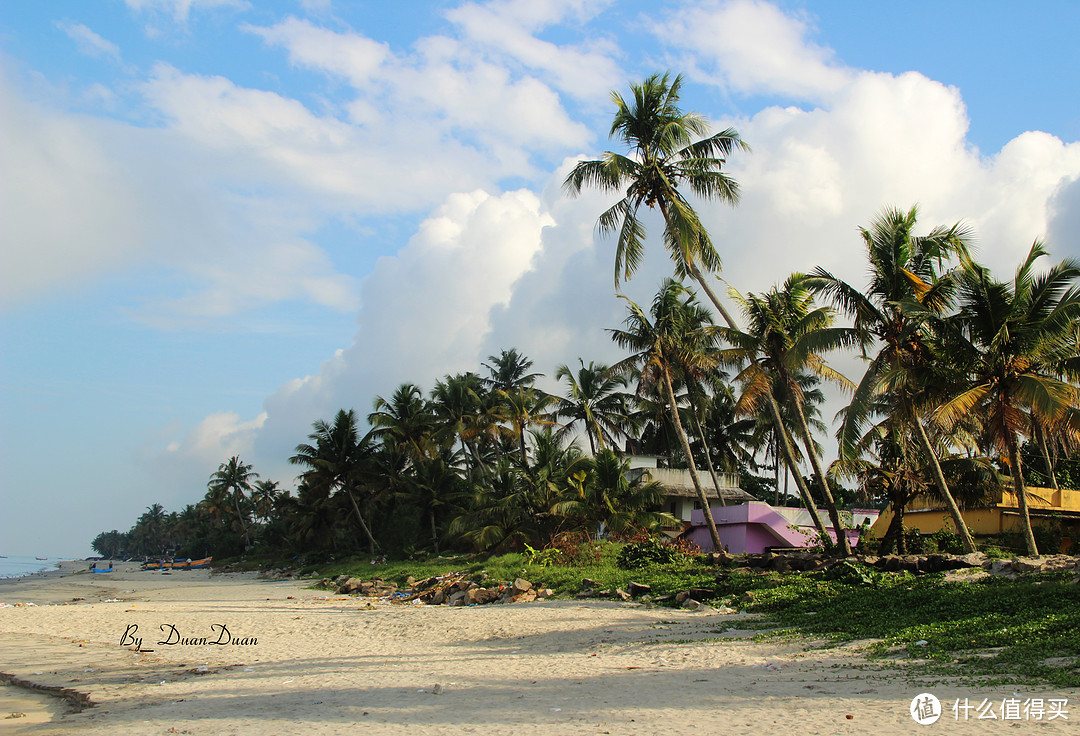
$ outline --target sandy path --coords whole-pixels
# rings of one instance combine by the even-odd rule
[[[868,665],[847,649],[818,650],[793,642],[754,643],[738,630],[739,617],[644,608],[637,604],[559,601],[465,608],[405,606],[325,595],[294,581],[261,581],[252,577],[132,572],[106,581],[79,574],[0,588],[0,600],[67,600],[70,604],[0,609],[0,670],[42,684],[70,687],[89,694],[97,707],[63,715],[48,725],[22,727],[27,734],[297,734],[343,733],[360,727],[372,734],[517,733],[528,727],[554,734],[683,734],[689,730],[720,734],[900,734],[947,728],[950,733],[1075,733],[1080,710],[1067,721],[957,722],[948,710],[936,726],[920,727],[908,715],[911,697],[927,688],[950,707],[956,698],[1000,700],[1014,691],[912,685],[899,675]],[[201,642],[157,644],[173,627],[184,638],[218,639],[223,624],[234,638],[254,637],[258,643],[219,646]],[[143,653],[120,644],[125,632],[143,638]],[[1021,696],[1066,697],[1071,694],[1025,692]]]

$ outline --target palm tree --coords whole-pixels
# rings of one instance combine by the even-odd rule
[[[681,421],[673,384],[680,371],[705,372],[717,368],[716,355],[702,349],[715,341],[715,328],[711,325],[708,313],[682,285],[671,279],[665,279],[647,314],[635,303],[627,298],[629,314],[625,322],[626,330],[609,329],[613,339],[621,348],[633,351],[632,355],[615,365],[613,369],[621,371],[633,368],[640,371],[639,393],[646,386],[659,386],[665,395],[669,414],[687,461],[689,472],[700,502],[715,550],[723,550],[711,512],[708,499],[698,477],[688,438]]]
[[[360,527],[368,541],[370,554],[374,554],[378,545],[361,511],[356,495],[361,488],[363,475],[372,453],[370,435],[360,436],[357,419],[353,410],[339,410],[332,424],[320,419],[313,423],[314,431],[307,437],[315,444],[300,444],[295,449],[295,455],[290,458],[290,463],[307,468],[301,476],[302,483],[315,495],[324,499],[340,493],[347,497]]]
[[[250,547],[250,542],[246,520],[246,514],[242,502],[252,490],[252,483],[258,478],[258,474],[252,471],[252,465],[243,463],[238,456],[233,456],[226,463],[222,463],[217,471],[211,475],[208,485],[211,489],[218,489],[231,495],[243,537],[245,551]]]
[[[940,225],[921,237],[914,234],[918,210],[914,205],[909,210],[885,209],[868,227],[860,230],[870,266],[869,284],[860,290],[818,267],[803,284],[828,296],[835,305],[852,317],[864,354],[871,345],[879,346],[854,392],[838,433],[841,457],[850,460],[857,441],[866,433],[873,406],[884,406],[877,398],[895,385],[888,413],[902,415],[928,460],[940,497],[945,501],[967,553],[975,550],[973,541],[945,479],[921,414],[927,399],[924,389],[936,383],[928,379],[936,359],[927,343],[924,321],[911,315],[915,305],[928,315],[941,316],[951,305],[955,283],[950,274],[941,272],[943,261],[966,252],[970,241],[970,231],[959,223],[947,228]]]
[[[563,423],[561,433],[569,433],[579,422],[583,427],[589,442],[590,454],[596,457],[598,445],[602,450],[615,445],[619,436],[625,436],[628,422],[627,395],[621,390],[627,386],[627,380],[624,375],[613,373],[608,366],[590,362],[587,367],[579,357],[580,368],[575,375],[566,364],[557,366],[556,378],[567,382],[566,397],[556,397],[556,406],[552,413],[553,418],[568,420]]]
[[[675,263],[678,278],[692,277],[701,286],[730,327],[735,324],[707,282],[701,268],[712,272],[720,269],[720,259],[695,210],[679,190],[680,184],[697,196],[737,204],[739,197],[738,184],[721,169],[734,149],[750,150],[733,128],[709,136],[709,126],[701,115],[679,109],[679,95],[682,83],[681,75],[670,80],[668,73],[652,75],[639,85],[631,83],[632,103],[613,90],[611,97],[617,108],[608,137],[620,139],[629,149],[629,156],[608,151],[601,159],[579,162],[564,181],[564,189],[574,197],[588,184],[607,192],[624,191],[624,197],[599,217],[598,228],[603,235],[618,232],[615,257],[615,285],[632,276],[643,258],[645,227],[639,217],[640,206],[658,207],[665,223],[663,242]]]
[[[431,433],[434,428],[434,418],[420,388],[414,384],[404,383],[396,389],[389,400],[377,395],[374,401],[374,412],[368,415],[368,422],[372,427],[371,436],[385,444],[389,443],[398,445],[406,449],[411,458],[417,459],[427,454],[431,443]]]
[[[732,294],[742,306],[749,327],[745,332],[730,328],[720,331],[732,348],[724,351],[724,359],[728,364],[745,366],[736,379],[744,388],[738,404],[745,413],[755,413],[763,402],[769,410],[785,450],[787,461],[824,543],[828,546],[829,538],[817,514],[809,490],[802,484],[777,399],[781,392],[787,395],[808,457],[815,473],[835,531],[840,551],[847,556],[850,550],[828,480],[818,457],[804,407],[799,375],[806,371],[846,389],[851,385],[847,379],[829,367],[821,357],[823,352],[853,344],[855,335],[852,329],[832,327],[833,313],[829,308],[813,306],[812,293],[800,283],[804,276],[795,273],[780,289],[775,287],[764,295],[749,294],[745,297],[732,290]]]
[[[278,498],[282,493],[280,485],[277,481],[267,479],[256,481],[252,497],[254,501],[254,510],[255,516],[267,522],[272,517],[277,505]]]
[[[602,527],[613,533],[623,533],[639,529],[656,530],[666,526],[675,526],[678,522],[668,514],[653,511],[663,501],[663,485],[643,475],[631,476],[628,459],[621,458],[605,447],[589,464],[585,470],[571,476],[572,496],[553,507],[554,513],[577,519],[594,531]]]
[[[1080,363],[1073,334],[1080,312],[1080,262],[1069,258],[1038,276],[1034,271],[1037,260],[1048,253],[1037,240],[1016,272],[1011,283],[994,281],[989,270],[963,255],[960,285],[960,309],[949,350],[968,377],[967,387],[937,410],[937,418],[948,428],[971,414],[979,417],[987,440],[1000,452],[1007,454],[1014,492],[1017,497],[1026,545],[1031,556],[1039,554],[1032,530],[1019,452],[1019,437],[1029,431],[1032,419],[1046,425],[1059,421],[1080,403],[1080,392],[1074,382],[1080,377]]]

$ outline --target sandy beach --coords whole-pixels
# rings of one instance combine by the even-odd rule
[[[212,574],[208,571],[144,572],[129,564],[106,576],[73,571],[86,563],[70,563],[61,571],[0,583],[0,672],[25,684],[65,689],[67,699],[14,687],[0,687],[0,734],[297,734],[336,734],[360,727],[373,734],[517,733],[528,727],[554,734],[779,733],[805,734],[918,733],[933,727],[955,733],[1075,733],[1080,711],[1055,720],[958,718],[951,710],[955,699],[992,702],[999,712],[1003,698],[1071,698],[1070,708],[1079,702],[1076,694],[1013,688],[982,689],[910,682],[899,665],[867,664],[855,646],[821,649],[800,641],[752,642],[739,614],[695,613],[630,603],[555,600],[523,604],[462,607],[402,605],[305,589],[306,581],[262,579],[253,574]],[[908,711],[914,695],[931,691],[942,702],[942,719],[930,728],[916,723]],[[75,701],[86,696],[93,706],[78,708]]]

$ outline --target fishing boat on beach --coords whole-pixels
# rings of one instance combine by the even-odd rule
[[[191,569],[201,569],[208,568],[212,561],[212,557],[197,560],[185,559],[167,561],[163,560],[155,562],[147,562],[142,565],[142,570],[168,570]]]

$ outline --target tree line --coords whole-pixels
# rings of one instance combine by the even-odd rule
[[[1059,477],[1073,478],[1080,432],[1080,262],[1070,259],[1042,268],[1048,251],[1036,240],[1011,277],[1000,279],[974,258],[971,231],[960,222],[918,233],[916,209],[885,208],[860,234],[868,271],[867,283],[851,284],[822,268],[795,274],[762,294],[728,291],[740,319],[728,312],[706,277],[720,269],[720,256],[685,193],[737,204],[740,188],[723,170],[728,155],[748,148],[734,129],[711,135],[702,117],[679,109],[680,78],[663,74],[631,86],[631,99],[613,93],[616,111],[610,134],[628,149],[577,164],[564,183],[571,196],[590,186],[624,195],[598,221],[599,232],[616,236],[615,283],[633,276],[645,248],[644,210],[658,210],[674,271],[647,307],[628,301],[625,324],[607,332],[628,355],[611,366],[583,362],[555,369],[564,391],[553,395],[538,389],[530,360],[513,348],[489,357],[480,371],[443,377],[430,392],[404,383],[387,398],[376,397],[365,424],[353,409],[318,422],[290,460],[300,471],[295,496],[259,476],[236,456],[212,474],[204,500],[170,516],[152,505],[127,535],[129,548],[202,546],[226,554],[260,546],[274,550],[442,551],[446,546],[482,550],[550,544],[559,535],[658,529],[675,521],[660,510],[661,488],[628,472],[627,452],[660,455],[689,470],[700,505],[708,506],[706,489],[719,472],[739,472],[752,494],[777,499],[781,465],[789,472],[825,546],[831,545],[819,506],[839,529],[839,510],[853,495],[842,483],[897,513],[882,546],[903,545],[903,506],[924,493],[948,508],[965,551],[975,550],[961,507],[978,502],[994,485],[1007,482],[1018,499],[1025,548],[1036,554],[1027,489],[1032,476],[1056,489]],[[819,410],[827,383],[851,397],[838,418],[836,461],[825,467],[815,434],[825,428]],[[832,368],[825,358],[836,350],[856,351],[864,360],[864,375],[852,381]],[[685,284],[688,279],[704,292],[722,324]],[[589,445],[588,454],[570,439],[577,435]],[[849,552],[841,534],[837,551]]]

